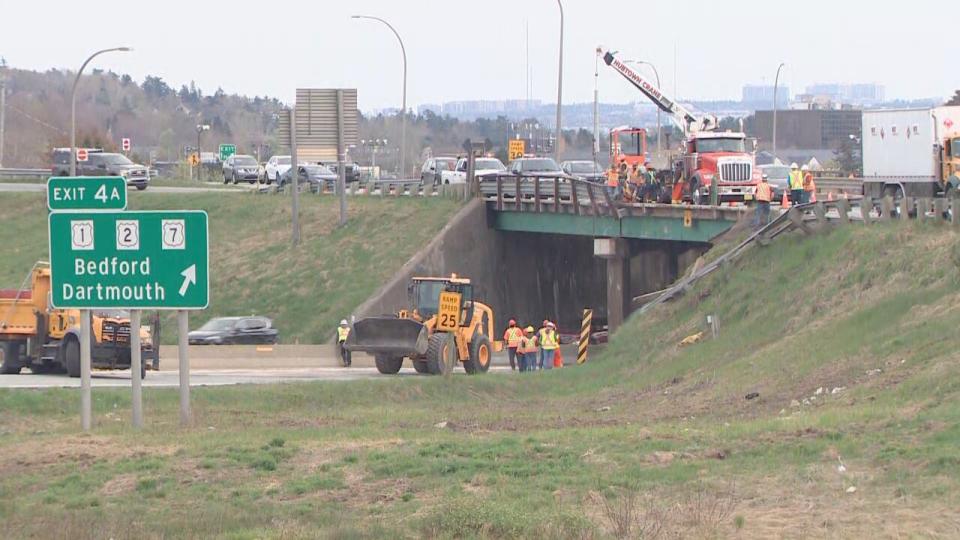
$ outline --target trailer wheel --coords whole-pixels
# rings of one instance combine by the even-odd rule
[[[381,355],[377,355],[375,358],[375,363],[378,370],[381,374],[395,374],[399,372],[403,362],[403,357],[394,357]]]
[[[415,370],[418,374],[429,374],[430,370],[428,362],[425,360],[413,360],[413,366]]]
[[[445,375],[452,372],[456,361],[456,347],[452,334],[444,332],[438,332],[430,336],[428,344],[427,357],[428,370],[432,374],[440,374]]]
[[[23,366],[20,362],[19,353],[20,355],[20,347],[18,343],[7,341],[0,343],[0,373],[5,374],[19,374]]]
[[[464,368],[468,374],[486,373],[490,368],[492,357],[492,351],[489,339],[484,335],[477,335],[471,344],[470,351],[470,357],[464,364]]]
[[[64,361],[67,373],[72,378],[77,378],[81,376],[80,355],[80,344],[75,338],[71,338],[64,344]]]

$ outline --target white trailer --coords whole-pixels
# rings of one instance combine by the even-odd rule
[[[957,174],[960,157],[960,106],[944,106],[933,108],[879,110],[864,110],[862,116],[862,144],[864,195],[875,197],[888,196],[899,198],[905,196],[917,197],[952,196],[960,186],[960,179]]]

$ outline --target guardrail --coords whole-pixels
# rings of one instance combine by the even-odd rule
[[[0,178],[46,178],[51,176],[51,170],[49,169],[9,168],[0,168]]]
[[[467,185],[463,184],[424,185],[417,179],[411,180],[376,180],[352,182],[347,184],[345,193],[349,196],[410,197],[435,197],[465,198]],[[324,183],[313,183],[299,182],[301,192],[305,190],[320,195],[336,195],[334,187]],[[286,192],[290,184],[286,184],[282,187],[275,185],[258,184],[256,192],[276,194]]]
[[[747,211],[746,206],[711,206],[682,204],[627,202],[614,199],[604,185],[571,177],[537,177],[506,175],[487,176],[479,185],[480,197],[498,211],[508,211],[542,213],[564,213],[585,216],[607,216],[619,219],[630,216],[652,216],[677,217],[678,212],[690,213],[690,218],[736,220]]]

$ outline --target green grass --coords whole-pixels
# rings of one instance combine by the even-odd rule
[[[682,298],[628,322],[604,351],[593,353],[587,365],[542,374],[390,378],[363,381],[196,389],[193,393],[194,425],[177,428],[177,394],[170,390],[146,390],[147,428],[140,433],[129,429],[129,391],[100,389],[94,393],[95,434],[77,434],[77,394],[69,390],[1,391],[3,473],[0,477],[0,520],[17,536],[48,536],[52,526],[64,537],[369,538],[589,538],[642,537],[658,526],[662,537],[724,538],[817,537],[840,538],[955,537],[960,516],[960,371],[956,351],[960,349],[960,235],[943,227],[918,223],[846,228],[815,237],[785,236],[712,276]],[[707,313],[719,317],[720,335],[681,349],[679,340],[704,328]]]
[[[301,198],[302,245],[295,249],[290,246],[290,198],[246,193],[151,194],[143,196],[131,191],[129,209],[206,209],[210,215],[211,253],[211,308],[192,317],[193,327],[212,316],[258,314],[272,317],[284,342],[321,343],[329,340],[338,321],[369,297],[441,229],[460,206],[458,202],[447,199],[404,199],[350,198],[348,226],[337,228],[338,208],[335,198],[304,194]],[[0,261],[0,287],[18,287],[36,260],[47,259],[45,195],[4,193],[0,198],[0,245],[6,246]],[[173,319],[167,316],[163,328],[174,328]],[[169,343],[173,333],[167,332],[164,341]]]

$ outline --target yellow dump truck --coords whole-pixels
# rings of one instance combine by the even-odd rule
[[[50,268],[44,263],[37,263],[28,277],[30,288],[0,289],[0,374],[17,374],[25,367],[36,373],[66,373],[73,377],[80,377],[80,311],[73,309],[55,309],[50,304]],[[119,310],[101,311],[94,310],[91,315],[91,366],[95,369],[131,369],[130,339],[130,322],[128,313]],[[153,329],[141,328],[142,375],[148,366],[155,370],[159,368],[158,341],[159,328],[156,324]]]
[[[454,274],[449,277],[414,277],[408,289],[412,305],[411,310],[402,310],[394,316],[369,317],[357,321],[345,344],[346,350],[364,352],[374,355],[378,372],[392,375],[399,371],[405,358],[410,358],[417,373],[444,374],[451,372],[457,363],[461,363],[467,373],[476,374],[488,372],[493,353],[502,350],[502,342],[495,340],[494,313],[489,306],[474,299],[473,288],[469,279],[458,277]]]

